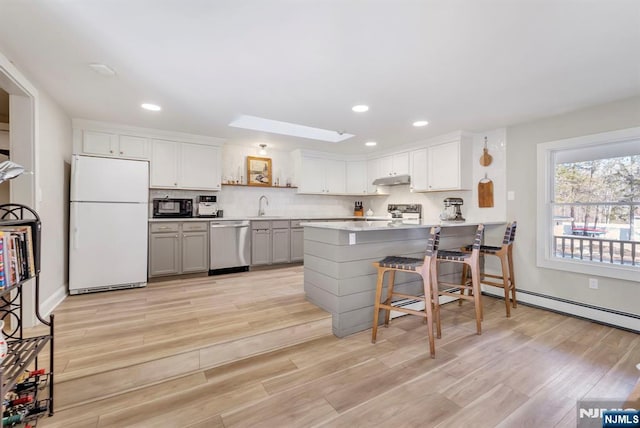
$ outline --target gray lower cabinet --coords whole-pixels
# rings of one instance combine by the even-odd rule
[[[289,220],[274,220],[272,221],[262,220],[251,221],[252,237],[252,242],[251,246],[252,252],[252,260],[251,265],[255,266],[260,265],[264,265],[286,263],[290,263],[290,231]]]
[[[291,220],[290,239],[290,262],[299,262],[303,261],[304,257],[304,228],[300,226],[301,220]]]
[[[251,246],[252,256],[251,265],[266,265],[271,263],[271,230],[267,228],[253,229],[253,223],[252,226],[252,239]]]
[[[288,220],[272,221],[272,257],[271,261],[273,264],[286,263],[290,263],[290,228]]]
[[[150,224],[149,253],[149,277],[202,272],[208,271],[208,246],[208,222],[159,222]]]

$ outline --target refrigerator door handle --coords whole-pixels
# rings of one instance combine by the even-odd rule
[[[73,229],[73,247],[76,251],[78,249],[80,245],[79,240],[79,230],[76,224],[74,224]],[[78,205],[79,204],[75,203],[71,205],[73,205],[74,213],[73,213],[75,221],[74,223],[77,223],[78,219]]]
[[[77,193],[78,189],[78,179],[77,181],[79,163],[78,160],[79,160],[77,156],[73,156],[72,174],[71,181],[72,185],[71,192],[71,196],[72,200],[76,199],[78,197]]]

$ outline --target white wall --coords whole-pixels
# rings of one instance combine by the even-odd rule
[[[9,181],[4,181],[6,182],[0,183],[0,204],[2,204],[10,202]],[[9,150],[10,146],[9,133],[4,131],[0,130],[0,148]],[[8,159],[8,157],[4,155],[0,155],[0,163]]]
[[[515,191],[515,201],[507,201],[507,218],[518,220],[518,228],[514,250],[517,285],[519,289],[630,313],[640,315],[640,287],[638,283],[602,277],[599,278],[599,290],[588,289],[588,276],[580,274],[536,267],[536,144],[545,142],[632,127],[640,126],[640,96],[627,99],[507,128],[507,138],[509,142],[509,150],[507,154],[507,176],[508,190]]]
[[[39,205],[39,213],[42,223],[41,294],[40,298],[43,312],[51,310],[66,296],[68,281],[68,237],[70,164],[72,145],[72,134],[71,119],[44,91],[39,90],[39,119],[37,125],[39,129],[39,137],[38,154],[39,158],[37,174],[41,192],[41,199]]]

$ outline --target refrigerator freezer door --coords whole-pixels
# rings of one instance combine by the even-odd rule
[[[73,155],[72,160],[71,193],[71,201],[84,202],[132,202],[147,203],[149,189],[149,166],[147,161],[141,161]]]
[[[70,212],[70,247],[69,285],[70,293],[87,292],[89,288],[117,286],[113,288],[147,283],[147,262],[148,208],[147,204],[103,203],[82,203],[72,202]]]

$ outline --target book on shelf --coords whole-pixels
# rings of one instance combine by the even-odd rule
[[[32,231],[30,226],[4,226],[0,228],[1,261],[0,266],[0,286],[6,288],[16,284],[19,282],[35,276],[35,260],[33,248],[33,240]]]

